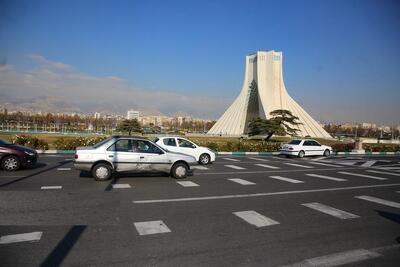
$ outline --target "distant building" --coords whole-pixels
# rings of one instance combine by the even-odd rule
[[[94,115],[95,120],[96,119],[100,119],[101,118],[101,114],[99,112],[95,112]]]
[[[134,119],[139,119],[139,111],[132,110],[128,110],[127,113],[127,119],[131,120]]]
[[[362,124],[361,122],[361,127],[365,129],[370,129],[370,128],[374,129],[376,128],[376,124],[372,123],[368,123],[364,122]]]

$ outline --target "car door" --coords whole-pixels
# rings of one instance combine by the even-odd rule
[[[151,172],[169,172],[172,163],[168,159],[168,157],[166,153],[158,147],[149,141],[145,140],[137,140],[137,145],[139,152],[139,156],[140,160],[138,168],[140,171]]]
[[[305,140],[303,144],[303,150],[305,151],[305,155],[309,156],[310,155],[315,155],[315,153],[313,145],[311,140]]]
[[[106,152],[107,155],[107,159],[111,161],[114,165],[116,170],[121,172],[126,171],[135,171],[138,167],[140,159],[140,153],[137,151],[135,151],[132,145],[132,140],[128,139],[118,139],[115,143],[108,148]]]
[[[317,141],[313,140],[312,142],[311,140],[312,144],[314,155],[323,155],[324,152],[322,147],[321,144],[320,145]]]
[[[196,159],[198,158],[196,154],[197,151],[196,150],[197,146],[188,140],[181,138],[177,138],[179,148],[179,152],[195,157]]]

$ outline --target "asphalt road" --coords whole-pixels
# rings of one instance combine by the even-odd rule
[[[156,175],[129,174],[119,175],[109,182],[95,182],[92,178],[73,169],[71,156],[49,155],[40,157],[40,162],[36,168],[12,172],[0,172],[0,266],[231,266],[398,266],[400,259],[400,157],[347,157],[288,159],[274,156],[260,157],[219,156],[215,163],[203,169],[196,170],[195,175],[185,180],[175,180],[169,177]]]

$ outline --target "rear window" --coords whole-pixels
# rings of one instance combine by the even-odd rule
[[[293,140],[287,144],[295,145],[299,145],[301,142],[301,140]]]
[[[112,137],[110,137],[92,146],[95,148],[98,148],[99,147],[106,143],[112,139]]]
[[[0,139],[0,145],[10,144],[10,143],[2,139]]]
[[[176,143],[175,138],[167,138],[163,139],[163,141],[164,145],[169,146],[175,146],[176,148]]]

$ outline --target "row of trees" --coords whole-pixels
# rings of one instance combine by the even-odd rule
[[[295,127],[302,124],[298,122],[298,117],[294,116],[290,111],[281,109],[279,110],[275,110],[270,113],[271,117],[270,119],[257,118],[249,123],[249,136],[262,135],[266,135],[265,140],[269,140],[273,135],[285,136],[286,135],[295,136],[299,130]],[[117,132],[124,132],[130,135],[133,133],[142,133],[143,129],[139,122],[135,119],[130,120],[125,120],[120,123],[117,128]]]

